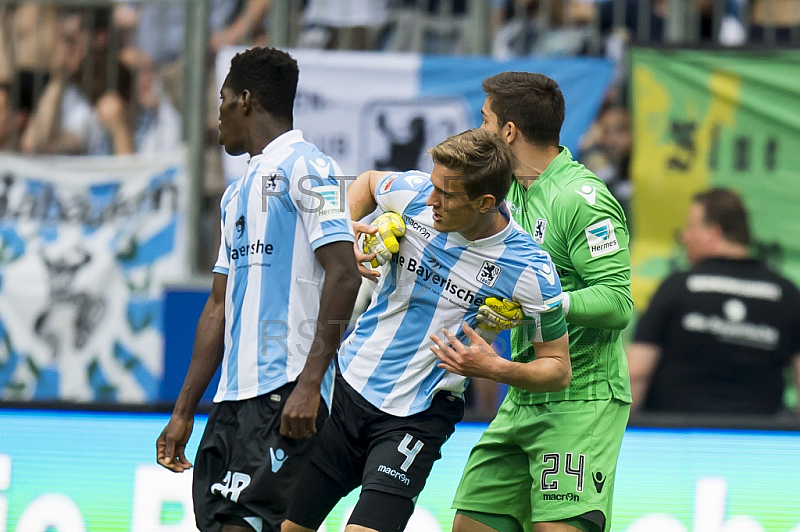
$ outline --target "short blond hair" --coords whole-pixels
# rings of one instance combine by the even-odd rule
[[[452,136],[429,150],[433,162],[457,173],[464,178],[464,188],[470,200],[485,194],[493,195],[497,205],[504,200],[510,188],[513,170],[513,156],[507,144],[495,134],[476,128]]]

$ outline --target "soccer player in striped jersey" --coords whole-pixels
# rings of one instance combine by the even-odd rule
[[[242,532],[279,530],[300,467],[329,411],[334,374],[332,359],[347,323],[360,282],[352,246],[354,241],[344,192],[335,176],[341,174],[336,163],[292,128],[292,112],[298,77],[297,62],[284,52],[270,48],[254,48],[235,56],[221,91],[220,117],[220,142],[231,155],[247,153],[251,156],[245,176],[228,186],[221,201],[222,235],[211,294],[198,323],[192,360],[169,423],[157,440],[157,462],[176,473],[192,467],[184,454],[196,407],[217,368],[222,364],[221,379],[195,461],[193,488],[195,519],[200,531]]]
[[[497,136],[475,129],[451,137],[431,150],[435,168],[430,175],[416,171],[400,173],[365,172],[348,189],[352,219],[357,221],[377,208],[401,215],[407,229],[385,275],[381,277],[370,304],[340,348],[337,360],[340,369],[332,413],[312,454],[311,465],[303,473],[282,532],[315,531],[340,498],[361,484],[362,491],[345,531],[402,531],[413,511],[414,504],[443,445],[463,416],[463,397],[468,378],[440,367],[430,335],[446,334],[452,342],[473,344],[464,350],[471,363],[467,376],[481,376],[536,391],[556,391],[565,388],[571,376],[559,280],[550,259],[512,219],[502,204],[511,182],[511,152]],[[478,310],[489,297],[518,301],[531,324],[530,334],[538,358],[522,365],[497,356],[475,330]],[[373,257],[360,254],[360,260],[368,261]]]

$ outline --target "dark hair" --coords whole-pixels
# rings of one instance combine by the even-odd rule
[[[726,188],[716,188],[697,194],[693,197],[693,201],[703,206],[705,215],[705,221],[707,225],[719,225],[724,238],[728,241],[746,246],[750,245],[751,238],[747,212],[739,195],[735,192]]]
[[[557,83],[549,77],[537,73],[517,72],[504,72],[485,79],[482,84],[483,90],[491,100],[490,105],[492,112],[496,114],[502,127],[509,122],[513,123],[527,141],[542,146],[558,146],[560,139],[560,132],[565,116],[565,104],[563,95]]]
[[[227,79],[227,84],[235,93],[240,94],[246,90],[250,92],[252,98],[259,103],[264,110],[268,112],[276,118],[286,120],[291,127],[293,120],[293,108],[299,76],[299,71],[296,60],[284,51],[273,48],[261,47],[255,47],[244,52],[236,54],[232,60],[230,70]]]
[[[505,199],[511,185],[513,166],[513,157],[509,147],[496,135],[480,129],[472,129],[450,137],[429,151],[434,162],[448,169],[459,173],[464,179],[464,188],[470,200],[485,194],[490,194],[495,198],[497,206]]]

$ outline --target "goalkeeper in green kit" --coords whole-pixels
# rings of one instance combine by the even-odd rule
[[[515,178],[506,202],[514,218],[553,259],[564,291],[563,307],[568,324],[572,379],[567,389],[556,393],[533,393],[511,387],[497,415],[471,453],[455,497],[454,532],[520,532],[596,532],[609,531],[616,466],[631,403],[628,369],[619,334],[631,318],[629,235],[623,210],[600,179],[574,160],[566,148],[558,145],[565,109],[564,98],[556,82],[540,74],[505,72],[484,80],[483,88],[487,95],[482,111],[482,128],[500,135],[511,147],[515,157]],[[512,358],[523,363],[535,358],[525,324],[511,331]],[[451,371],[460,372],[444,351],[440,357]]]

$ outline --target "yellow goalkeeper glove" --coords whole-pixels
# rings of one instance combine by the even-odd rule
[[[480,306],[477,315],[477,319],[478,323],[477,332],[490,345],[498,333],[504,330],[511,329],[523,323],[524,316],[520,304],[512,300],[489,297],[484,304]]]
[[[371,262],[371,267],[377,267],[386,263],[391,257],[395,253],[399,252],[399,244],[398,239],[405,234],[405,224],[402,219],[397,213],[391,212],[384,212],[373,221],[371,225],[379,227],[377,234],[364,234],[362,246],[363,251],[367,254],[376,253],[375,257]]]

